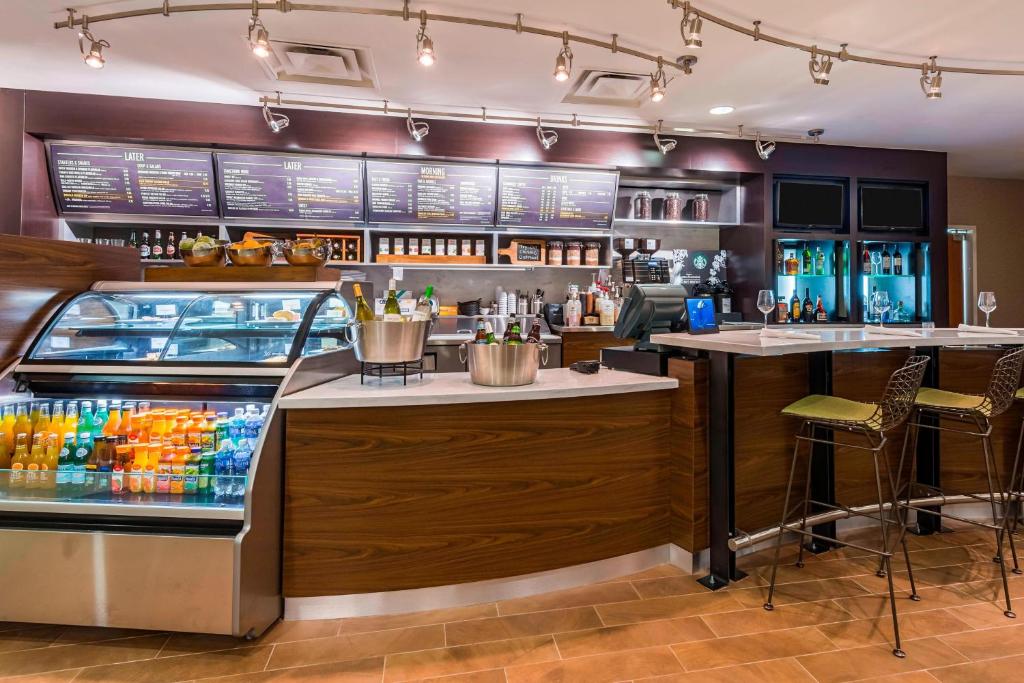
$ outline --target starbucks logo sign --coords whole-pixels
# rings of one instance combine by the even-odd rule
[[[698,270],[703,270],[707,267],[708,263],[707,258],[702,254],[696,254],[693,259],[693,263],[694,267]]]

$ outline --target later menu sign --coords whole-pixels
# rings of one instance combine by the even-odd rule
[[[373,223],[400,223],[486,226],[494,224],[495,195],[497,176],[496,166],[389,161],[367,161],[367,180],[369,201],[368,222]]]
[[[223,215],[229,217],[272,219],[307,219],[327,221],[361,221],[363,216],[362,185],[362,162],[358,159],[338,157],[298,156],[217,153],[218,184]]]
[[[530,168],[502,166],[499,172],[498,226],[508,226],[608,229],[611,225],[614,210],[618,173],[605,171],[590,171],[534,167]]]
[[[67,213],[106,213],[185,216],[214,216],[217,212],[214,194],[214,173],[211,153],[187,150],[104,146],[53,144],[50,148],[51,173],[61,211]]]

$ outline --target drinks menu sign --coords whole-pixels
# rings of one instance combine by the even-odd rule
[[[362,184],[362,160],[341,157],[296,156],[216,153],[220,200],[224,217],[274,219],[307,219],[329,221],[361,221],[363,217]]]
[[[368,222],[375,223],[429,224],[486,226],[494,224],[495,195],[497,180],[496,166],[388,161],[367,161],[367,179],[369,202]]]
[[[182,216],[216,216],[217,210],[214,194],[214,173],[211,153],[198,151],[107,146],[52,144],[50,148],[51,173],[61,211],[67,213],[101,213]]]
[[[499,177],[498,225],[507,226],[608,229],[612,221],[618,177],[616,172],[543,168],[501,167]]]

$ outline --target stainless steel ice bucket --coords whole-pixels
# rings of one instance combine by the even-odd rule
[[[489,386],[515,386],[531,384],[535,381],[541,364],[547,365],[548,349],[546,344],[527,343],[520,345],[489,345],[466,342],[460,348],[460,358],[468,363],[471,380],[475,384]]]
[[[419,361],[423,356],[431,321],[392,322],[388,321],[358,321],[348,328],[350,340],[353,344],[356,357],[360,362],[377,363],[399,363]]]

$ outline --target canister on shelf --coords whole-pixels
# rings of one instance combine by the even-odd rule
[[[555,266],[559,266],[563,265],[563,259],[564,243],[560,240],[550,240],[547,244],[547,265]]]
[[[639,220],[651,220],[653,212],[652,199],[650,192],[643,190],[636,193],[634,200],[634,213],[633,218]]]
[[[709,221],[710,202],[708,194],[699,194],[694,197],[692,206],[693,220],[698,221]]]
[[[594,241],[589,241],[585,243],[585,265],[590,266],[600,266],[600,251],[601,243]]]
[[[566,243],[565,252],[565,265],[570,266],[581,266],[582,258],[583,243],[579,241],[570,241]]]
[[[668,192],[665,197],[664,210],[664,220],[679,221],[682,216],[682,209],[683,203],[679,192]]]

